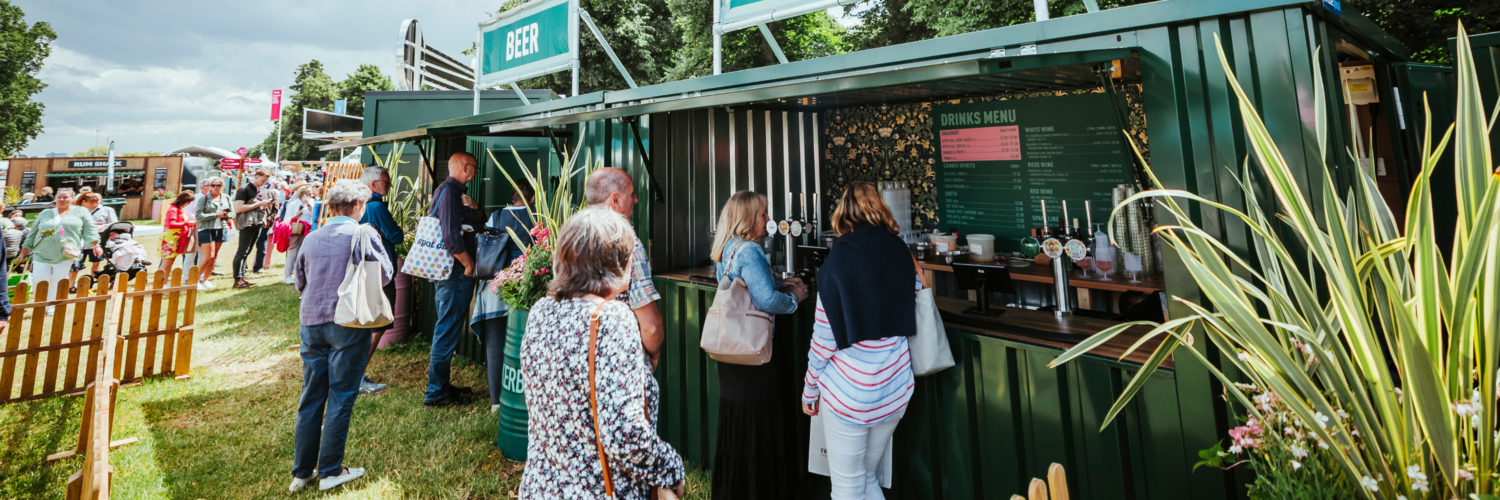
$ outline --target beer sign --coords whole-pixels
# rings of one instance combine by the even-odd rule
[[[578,48],[578,0],[535,0],[506,11],[493,19],[481,24],[477,41],[480,55],[477,88],[490,88],[566,70],[577,68]]]

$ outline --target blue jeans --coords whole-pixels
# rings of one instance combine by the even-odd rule
[[[300,330],[301,340],[300,352],[304,368],[303,390],[297,413],[295,428],[293,477],[308,478],[316,472],[320,478],[341,473],[346,440],[353,407],[370,355],[370,330],[345,327],[331,322],[311,326],[303,325]]]
[[[469,309],[475,290],[475,279],[464,275],[464,267],[455,261],[448,279],[435,282],[435,297],[437,317],[432,341],[428,374],[428,381],[424,402],[434,402],[448,397],[451,377],[451,362],[457,342],[467,326],[470,318]]]

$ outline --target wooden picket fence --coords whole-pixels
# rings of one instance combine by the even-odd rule
[[[134,438],[112,442],[112,426],[118,386],[154,375],[169,374],[181,379],[190,376],[198,270],[194,268],[138,274],[133,280],[122,273],[117,278],[80,279],[76,291],[47,302],[30,300],[47,297],[51,283],[39,283],[34,290],[22,282],[11,291],[16,300],[0,353],[0,404],[78,393],[85,393],[79,437],[75,448],[48,456],[48,462],[83,454],[84,466],[68,480],[67,498],[108,499],[111,475],[109,449],[134,442]],[[71,285],[66,279],[58,284],[58,290],[67,290]]]
[[[169,373],[179,378],[190,377],[191,354],[196,296],[197,269],[189,268],[184,286],[183,269],[174,269],[169,278],[165,272],[140,273],[134,280],[121,273],[118,280],[82,278],[71,298],[67,292],[52,301],[24,300],[47,297],[51,284],[43,281],[33,289],[26,283],[16,285],[14,295],[17,299],[0,354],[0,404],[82,392],[88,383],[96,378],[97,361],[107,333],[118,336],[111,371],[123,383],[132,383],[148,376]],[[112,292],[118,293],[122,304],[114,313],[108,308]],[[66,291],[72,283],[64,279],[57,286]],[[118,330],[106,331],[112,315]],[[54,308],[53,315],[46,314],[49,307]]]

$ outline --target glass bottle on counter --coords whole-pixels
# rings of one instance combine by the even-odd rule
[[[1030,236],[1024,238],[1020,241],[1022,254],[1027,258],[1034,258],[1037,254],[1041,252],[1041,243],[1037,236],[1038,230],[1032,227]]]

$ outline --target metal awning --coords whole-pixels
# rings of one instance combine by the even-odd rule
[[[340,142],[319,146],[319,151],[326,151],[335,150],[343,148],[352,148],[375,144],[422,138],[428,136],[428,129],[424,127],[404,131],[385,134],[350,141]]]
[[[1006,57],[1003,53],[989,52],[968,57],[913,63],[892,67],[815,76],[642,102],[623,103],[543,113],[493,123],[487,128],[490,133],[508,133],[587,121],[646,115],[654,113],[727,106],[742,106],[761,109],[815,110],[875,103],[899,103],[996,94],[1019,91],[1080,88],[1100,85],[1102,65],[1118,59],[1132,68],[1136,65],[1133,48],[1109,49]]]
[[[108,171],[87,171],[79,172],[66,171],[62,172],[49,172],[44,177],[51,178],[81,177],[96,176],[108,176]],[[144,175],[145,172],[141,170],[118,170],[113,173],[117,176],[132,175]]]

